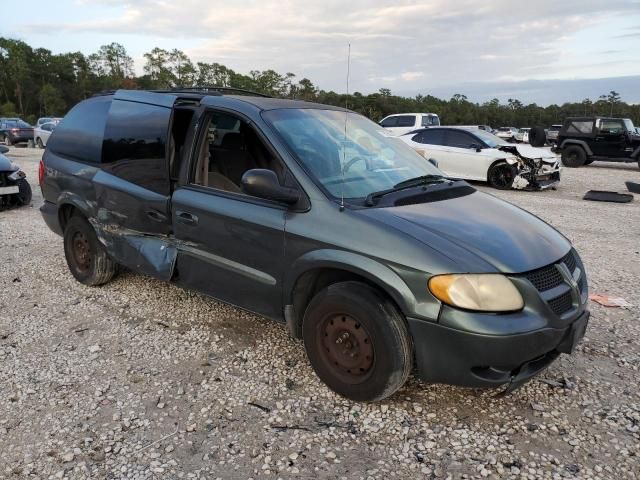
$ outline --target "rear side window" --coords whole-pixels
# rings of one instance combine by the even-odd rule
[[[165,107],[119,100],[114,100],[111,106],[105,130],[102,154],[102,162],[105,170],[128,181],[155,192],[166,195],[169,193],[169,183],[168,166],[166,158],[167,137],[172,109]]]
[[[396,117],[397,119],[397,126],[400,127],[411,127],[415,125],[415,116],[410,116],[405,115]]]
[[[397,117],[388,117],[381,121],[380,124],[383,127],[393,127],[397,126]]]
[[[444,145],[444,136],[445,130],[426,130],[420,134],[416,141],[420,143],[434,145]]]
[[[64,117],[47,143],[47,148],[56,154],[83,162],[94,163],[100,163],[103,137],[107,115],[111,104],[111,97],[105,96],[86,100],[78,104]]]
[[[566,129],[567,133],[578,134],[592,134],[593,121],[581,121],[575,120],[570,122]]]

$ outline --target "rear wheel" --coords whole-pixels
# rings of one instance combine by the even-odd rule
[[[576,145],[572,145],[565,148],[562,154],[562,164],[567,167],[572,168],[576,168],[580,167],[584,165],[587,159],[586,153],[582,147]]]
[[[93,286],[104,284],[111,280],[117,271],[117,265],[108,255],[105,248],[99,241],[92,225],[82,216],[74,215],[69,220],[64,231],[64,250],[68,266],[75,279],[86,285]]]
[[[311,364],[319,378],[336,393],[355,401],[375,401],[387,398],[403,386],[411,370],[413,361],[413,347],[404,317],[392,303],[376,290],[363,283],[353,281],[333,284],[318,293],[312,300],[306,310],[303,322],[303,338],[306,351]]]
[[[517,175],[517,169],[514,165],[510,165],[505,162],[500,162],[491,167],[488,173],[488,183],[493,187],[500,190],[508,190],[512,188],[514,180]]]

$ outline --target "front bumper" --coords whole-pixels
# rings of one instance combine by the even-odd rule
[[[585,310],[580,316],[564,328],[543,328],[524,333],[500,335],[490,335],[454,329],[438,323],[408,317],[409,328],[414,340],[417,371],[420,378],[431,383],[443,383],[471,387],[495,387],[509,383],[522,384],[545,369],[562,353],[571,353],[576,345],[584,335],[589,317],[589,312]]]

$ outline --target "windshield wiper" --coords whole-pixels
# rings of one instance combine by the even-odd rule
[[[373,206],[377,203],[376,200],[385,195],[418,186],[439,183],[449,180],[449,179],[441,175],[436,175],[430,174],[428,175],[421,176],[402,181],[395,185],[390,189],[373,192],[367,195],[364,203],[368,206]]]

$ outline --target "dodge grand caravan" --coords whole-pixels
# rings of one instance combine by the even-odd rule
[[[588,320],[586,274],[579,256],[565,237],[538,218],[510,204],[480,192],[462,180],[451,179],[381,127],[352,111],[318,104],[261,97],[221,88],[183,91],[120,91],[91,98],[75,106],[52,134],[40,167],[40,182],[45,201],[40,210],[49,228],[63,236],[64,254],[73,277],[87,285],[102,285],[116,275],[120,265],[285,323],[293,337],[302,338],[310,362],[320,379],[339,394],[358,401],[375,401],[391,395],[402,386],[415,365],[418,376],[426,381],[476,387],[505,386],[510,391],[543,370],[562,353],[571,353],[584,334]]]

